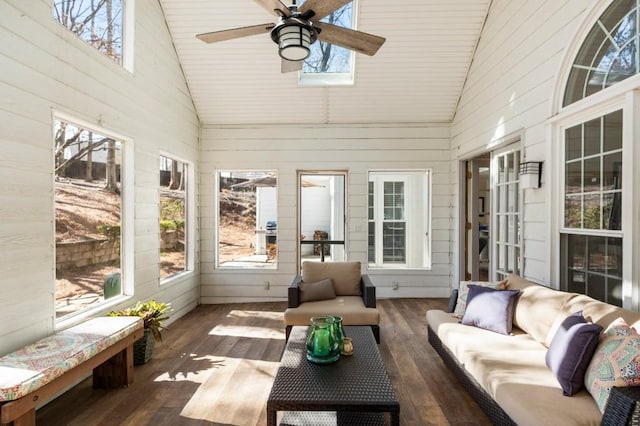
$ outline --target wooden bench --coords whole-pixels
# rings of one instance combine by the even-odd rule
[[[0,358],[0,424],[13,424],[14,426],[35,425],[35,415],[36,407],[49,400],[93,371],[93,388],[114,388],[123,387],[133,383],[133,343],[142,337],[144,331],[142,319],[137,317],[99,317],[54,334]]]

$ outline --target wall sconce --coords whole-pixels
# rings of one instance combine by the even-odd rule
[[[541,186],[542,168],[543,162],[524,162],[520,164],[519,173],[519,184],[521,189],[540,188]]]

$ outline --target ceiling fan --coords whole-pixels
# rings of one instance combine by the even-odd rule
[[[278,52],[282,59],[282,72],[301,71],[303,62],[310,54],[309,46],[319,40],[371,56],[375,54],[385,41],[385,38],[370,34],[322,22],[320,20],[346,4],[353,0],[307,0],[298,7],[294,0],[290,6],[286,6],[279,0],[254,0],[270,13],[278,17],[277,23],[269,23],[219,31],[197,34],[197,38],[207,43],[211,43],[234,39],[269,32],[273,41],[279,46]]]

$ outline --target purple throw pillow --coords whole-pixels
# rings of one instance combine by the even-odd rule
[[[473,285],[469,285],[469,293],[467,299],[467,307],[461,322],[462,324],[474,326],[507,335],[511,333],[512,327],[513,310],[515,297],[519,294],[520,290],[497,290],[492,288]]]
[[[599,325],[588,322],[582,315],[582,311],[578,311],[568,317],[563,321],[553,337],[545,358],[546,364],[552,371],[558,380],[565,396],[571,396],[578,392],[584,385],[584,376],[598,343],[600,333],[603,328]]]

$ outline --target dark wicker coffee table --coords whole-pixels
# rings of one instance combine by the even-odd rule
[[[306,338],[309,327],[293,327],[290,337],[283,354],[267,404],[267,420],[269,426],[277,426],[277,411],[300,412],[307,413],[284,413],[282,424],[309,424],[368,425],[385,424],[385,412],[390,413],[390,424],[399,425],[400,407],[370,327],[346,326],[345,334],[353,339],[354,351],[353,356],[342,356],[337,362],[327,365],[318,365],[306,360]]]

